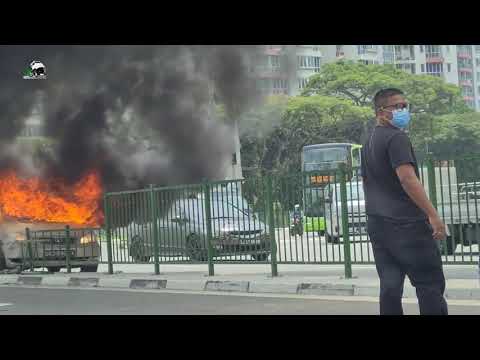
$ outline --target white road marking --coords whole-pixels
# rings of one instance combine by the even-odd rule
[[[0,303],[0,307],[5,306],[9,306],[14,304],[11,303]]]

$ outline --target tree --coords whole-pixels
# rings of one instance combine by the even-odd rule
[[[416,75],[407,73],[390,65],[366,65],[349,61],[350,62],[338,62],[324,65],[319,73],[311,78],[302,94],[304,96],[318,94],[337,97],[352,100],[356,106],[372,106],[371,102],[375,93],[382,88],[393,87],[401,89],[405,94],[411,105],[411,110],[413,114],[422,112],[428,114],[440,115],[453,112],[462,113],[470,111],[463,101],[459,86],[447,83],[441,78],[428,75]]]
[[[455,158],[480,154],[480,113],[474,112],[473,113],[457,114],[450,114],[435,118],[435,131],[432,137],[431,149],[437,158]]]
[[[351,100],[318,95],[306,97],[291,97],[285,102],[271,102],[265,107],[254,113],[248,113],[249,121],[242,120],[242,162],[247,167],[253,166],[259,169],[283,173],[296,172],[300,171],[300,161],[302,146],[309,144],[327,142],[359,142],[366,122],[373,116],[372,110],[366,107],[355,106]],[[265,118],[269,118],[269,126],[262,122]]]

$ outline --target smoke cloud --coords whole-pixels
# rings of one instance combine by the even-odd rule
[[[70,183],[77,181],[89,170],[98,169],[107,190],[142,187],[150,183],[161,184],[198,182],[205,178],[218,179],[224,176],[224,167],[234,150],[231,124],[218,122],[212,104],[213,98],[224,105],[229,119],[236,119],[258,99],[247,61],[256,50],[254,46],[0,46],[0,72],[2,79],[0,90],[0,169],[10,168],[37,173],[43,176],[58,176]],[[42,97],[45,135],[55,140],[53,148],[44,148],[36,159],[27,159],[26,153],[13,142],[23,129],[25,120],[32,112],[40,93]],[[22,72],[33,59],[46,64],[47,80],[22,80]]]

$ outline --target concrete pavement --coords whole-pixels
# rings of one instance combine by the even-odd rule
[[[206,265],[161,265],[161,275],[152,274],[153,266],[149,265],[125,265],[124,269],[130,272],[122,272],[109,275],[101,267],[99,273],[83,273],[75,272],[70,274],[63,272],[55,274],[39,273],[26,273],[19,275],[0,275],[0,286],[16,286],[97,288],[175,290],[249,293],[264,294],[291,294],[309,296],[317,295],[350,296],[362,296],[377,297],[379,292],[379,282],[374,266],[366,265],[353,267],[354,278],[346,280],[343,276],[343,266],[327,265],[296,265],[279,265],[279,276],[271,278],[269,265],[215,265],[216,275],[209,278]],[[480,286],[477,267],[471,265],[455,266],[445,266],[447,282],[446,298],[480,301]],[[416,299],[415,290],[407,280],[405,284],[404,298]]]

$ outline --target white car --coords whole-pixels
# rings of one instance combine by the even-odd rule
[[[363,188],[363,183],[359,180],[346,183],[347,191],[348,225],[350,235],[366,235],[366,221],[365,198]],[[343,236],[342,221],[342,214],[340,192],[340,183],[328,185],[325,189],[325,220],[326,228],[325,235],[328,242],[338,243],[341,236]]]

